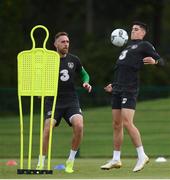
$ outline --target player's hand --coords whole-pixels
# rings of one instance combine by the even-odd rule
[[[151,57],[145,57],[143,60],[144,64],[157,64],[157,61]]]
[[[104,88],[105,91],[110,93],[111,91],[112,93],[112,84],[110,84],[105,87]]]
[[[90,93],[92,89],[92,86],[88,83],[83,83],[83,87]]]

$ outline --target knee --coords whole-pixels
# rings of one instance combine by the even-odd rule
[[[79,132],[83,131],[83,121],[78,121],[80,122],[75,123],[75,129],[77,129],[77,131],[81,131]]]
[[[74,122],[73,126],[74,132],[76,135],[81,136],[83,135],[83,121],[81,120],[76,120],[78,121]]]
[[[51,123],[51,119],[47,119],[45,120],[45,124],[44,124],[44,136],[49,136],[49,132],[50,132],[50,123]],[[55,122],[53,122],[53,125],[52,125],[54,127],[54,124]],[[54,120],[54,121],[56,121]]]
[[[113,122],[113,129],[115,130],[119,130],[123,128],[122,122],[120,121],[117,121]]]
[[[132,122],[129,120],[125,118],[123,121],[123,126],[127,129],[131,128],[132,126]]]

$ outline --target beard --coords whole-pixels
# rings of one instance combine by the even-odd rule
[[[63,48],[65,49],[60,49],[59,52],[63,55],[68,54],[68,48]]]

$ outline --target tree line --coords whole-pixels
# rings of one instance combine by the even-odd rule
[[[166,66],[162,68],[155,66],[145,66],[141,72],[141,80],[144,85],[152,84],[157,85],[169,85],[169,77],[168,77],[170,66],[168,62],[170,54],[169,51],[169,45],[170,35],[169,37],[170,27],[169,21],[170,13],[170,5],[169,0],[142,0],[144,1],[126,0],[122,1],[116,0],[109,0],[105,1],[101,0],[52,0],[48,1],[42,0],[1,0],[0,7],[0,37],[1,41],[0,56],[0,60],[1,64],[0,69],[0,77],[1,87],[17,87],[17,54],[21,51],[31,49],[32,43],[29,35],[31,30],[35,25],[40,24],[44,25],[49,29],[50,35],[49,40],[47,45],[48,49],[53,49],[53,43],[55,34],[59,31],[65,31],[69,33],[71,44],[70,51],[79,56],[83,64],[89,73],[91,77],[92,84],[102,86],[113,80],[113,67],[121,49],[113,46],[110,41],[110,35],[113,29],[122,28],[130,32],[130,26],[133,20],[140,20],[146,22],[150,29],[147,39],[153,44],[157,50],[166,61]],[[36,35],[37,46],[41,46],[45,34],[41,33]]]

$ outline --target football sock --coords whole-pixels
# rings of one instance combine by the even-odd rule
[[[45,158],[47,156],[43,155],[42,156],[42,166],[44,166]],[[38,165],[39,167],[40,165],[40,156],[39,154]]]
[[[144,151],[144,150],[143,146],[140,146],[136,148],[138,156],[138,159],[141,159],[145,157],[146,155]]]
[[[78,151],[70,150],[70,152],[68,160],[74,160],[75,158],[75,156],[77,152]]]
[[[121,151],[115,151],[115,149],[113,152],[113,156],[112,160],[114,160],[119,161],[120,159]]]

